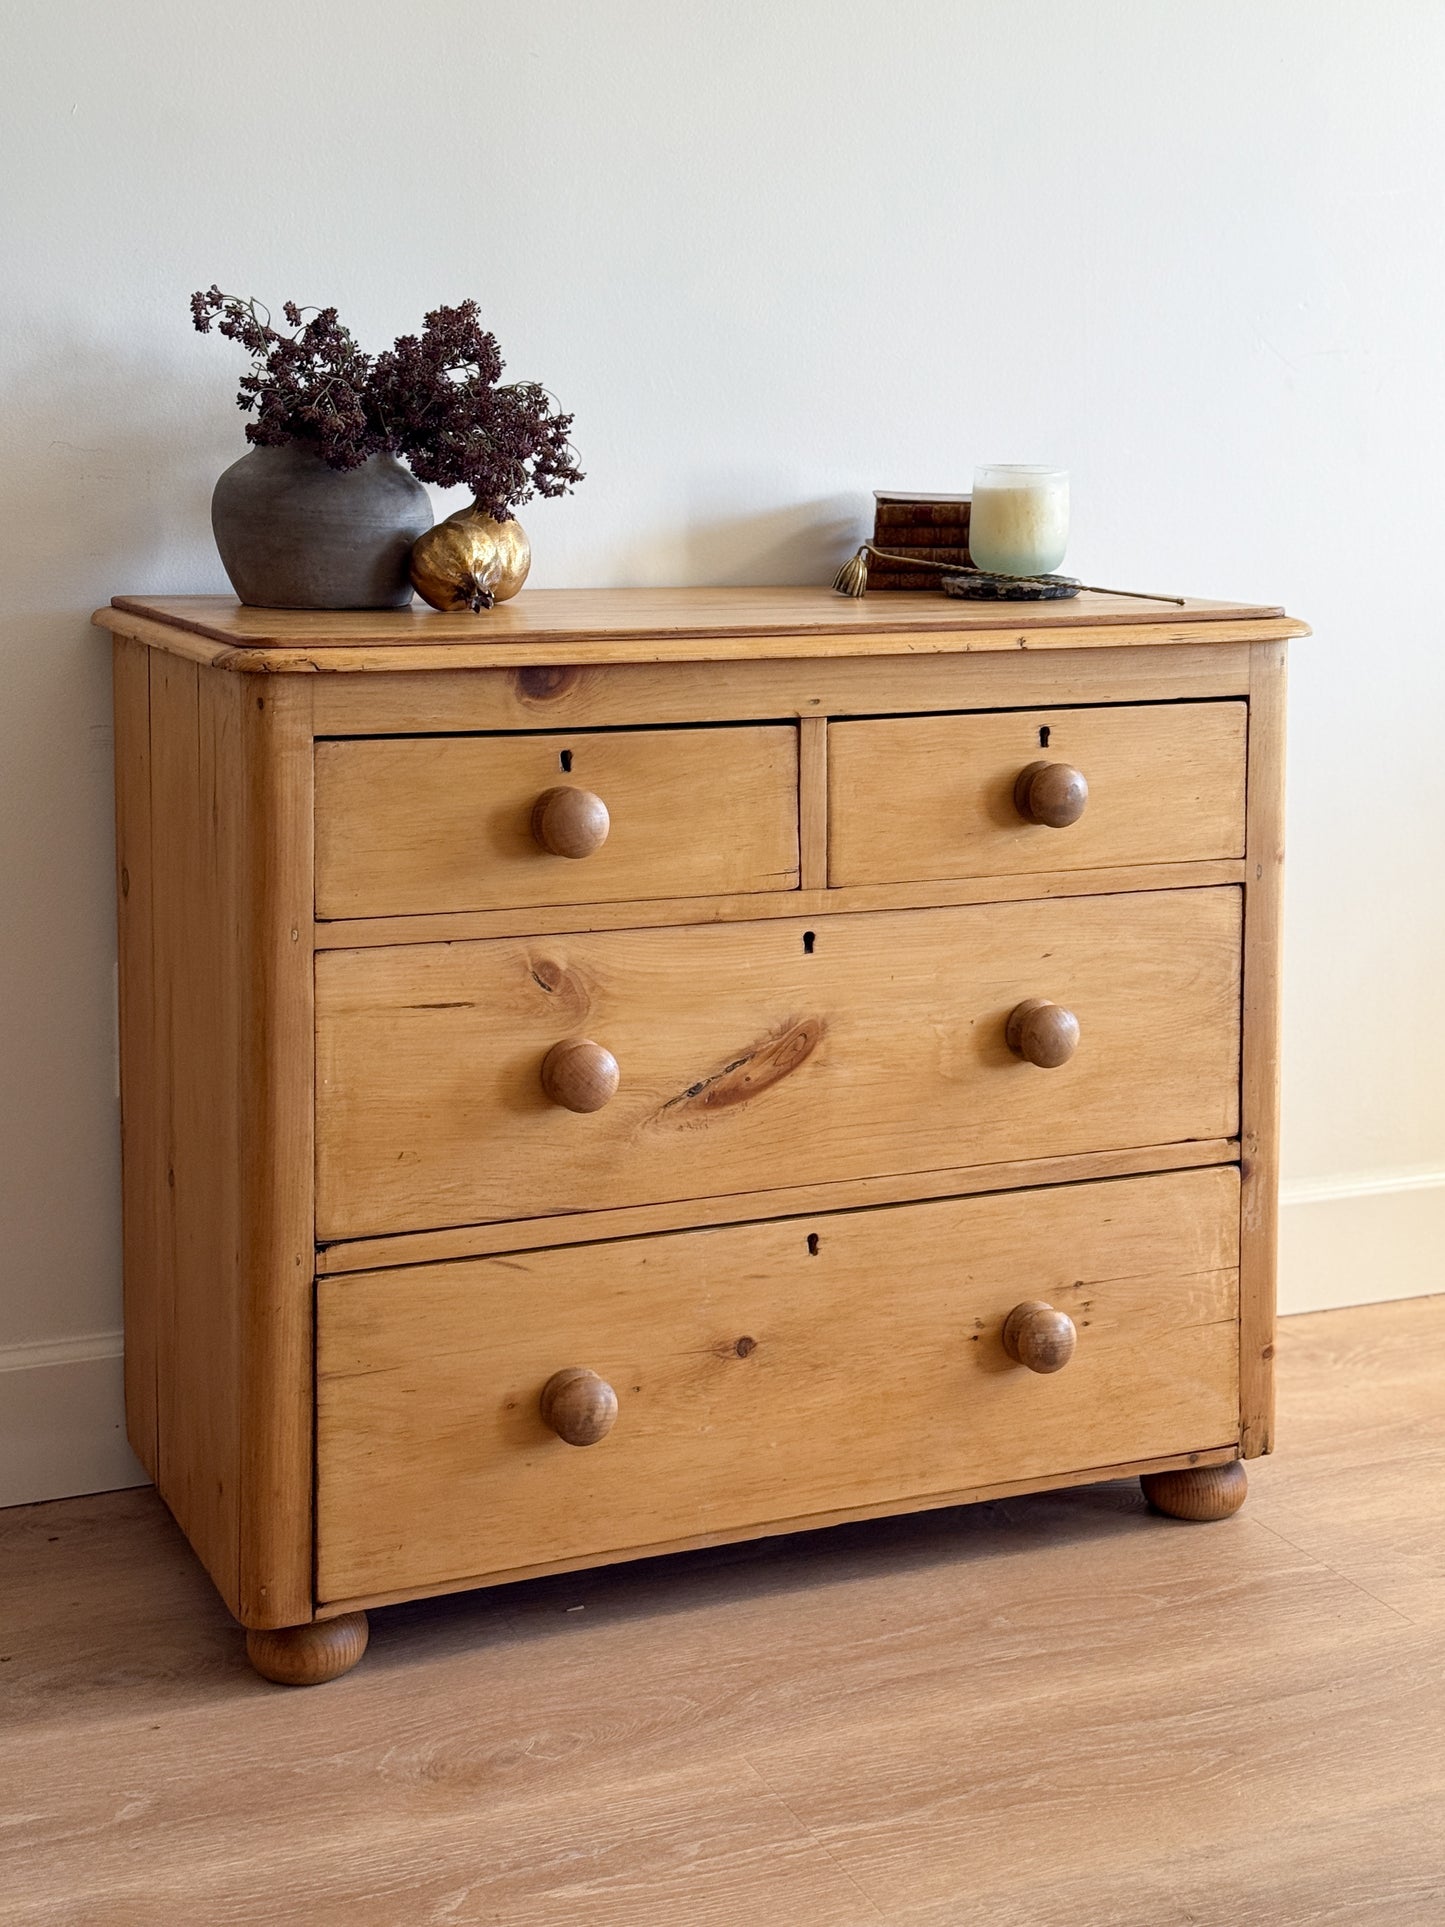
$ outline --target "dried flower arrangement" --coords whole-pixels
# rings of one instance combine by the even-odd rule
[[[478,511],[501,523],[532,496],[559,497],[584,479],[568,439],[573,417],[561,411],[537,382],[502,383],[503,362],[495,336],[482,329],[475,300],[428,312],[421,336],[405,335],[375,358],[363,351],[333,308],[303,309],[288,300],[282,310],[289,332],[273,327],[271,314],[259,302],[225,294],[216,286],[191,296],[191,315],[198,332],[216,331],[248,351],[253,365],[239,382],[238,407],[256,417],[245,430],[252,445],[308,444],[337,471],[356,468],[378,453],[398,456],[423,482],[470,488]]]

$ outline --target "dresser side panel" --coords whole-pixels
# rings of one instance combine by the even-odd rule
[[[124,1072],[125,1137],[145,1145],[128,1181],[127,1308],[136,1429],[146,1427],[145,1380],[155,1385],[153,1473],[162,1495],[235,1616],[247,1624],[293,1624],[311,1618],[311,1312],[312,1278],[310,794],[309,689],[266,684],[149,651],[151,868],[147,936],[130,941],[123,1004],[131,1023]]]
[[[1286,644],[1275,642],[1254,645],[1251,660],[1247,785],[1241,1089],[1241,1170],[1240,1390],[1242,1454],[1247,1458],[1270,1452],[1273,1444],[1279,1164],[1279,1038],[1286,692]]]
[[[122,1236],[125,1328],[124,1369],[127,1434],[134,1452],[153,1480],[158,1477],[157,1362],[158,1329],[164,1282],[159,1252],[166,1170],[164,1092],[155,1050],[155,989],[152,950],[151,759],[150,746],[150,652],[139,642],[116,637],[113,653],[119,1054],[123,1103],[121,1116]]]
[[[242,1082],[242,1169],[247,1207],[242,1237],[244,1354],[239,1617],[250,1628],[299,1624],[312,1617],[314,1162],[314,1000],[313,975],[314,825],[311,684],[301,681],[254,682],[232,678],[243,691],[246,727],[246,894],[250,923],[246,945],[248,1022]]]
[[[239,1059],[237,838],[233,822],[240,791],[239,682],[203,683],[203,672],[194,664],[158,654],[151,657],[152,851],[152,949],[155,979],[155,1066],[163,1091],[164,1193],[156,1246],[157,1482],[162,1495],[232,1610],[239,1597],[240,1410],[238,1252],[242,1206],[237,1172]]]

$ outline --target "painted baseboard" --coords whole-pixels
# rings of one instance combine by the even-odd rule
[[[1333,1180],[1285,1182],[1281,1190],[1279,1307],[1282,1315],[1445,1293],[1445,1171],[1397,1175],[1346,1177]]]
[[[1286,1183],[1281,1196],[1280,1311],[1287,1314],[1445,1292],[1445,1172]],[[67,1340],[0,1348],[0,1507],[145,1484],[146,1475],[125,1441],[123,1408],[122,1335],[110,1331]]]
[[[117,1331],[58,1341],[17,1345],[0,1349],[0,1507],[146,1484],[147,1476],[125,1441],[123,1399],[122,1336]]]

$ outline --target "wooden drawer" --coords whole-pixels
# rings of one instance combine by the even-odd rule
[[[317,1221],[323,1240],[755,1190],[792,1184],[1231,1136],[1237,1130],[1241,893],[1231,887],[801,919],[328,952],[317,955]],[[547,1100],[540,1067],[553,1044],[582,1035],[608,1048],[621,1066],[620,1090],[605,1107],[584,1116]],[[1077,1016],[1082,1041],[1068,1063],[1044,1070],[1013,1055],[1005,1038],[1008,1014],[1035,996],[1064,1005]]]
[[[1240,857],[1244,851],[1246,703],[1218,702],[901,717],[837,722],[829,728],[829,881],[833,886],[989,876]],[[1022,772],[1037,764],[1067,765],[1083,773],[1088,788],[1081,816],[1063,828],[1028,819],[1021,812],[1015,789]]]
[[[322,919],[787,890],[798,887],[797,734],[791,725],[321,742],[316,747],[316,903]],[[582,858],[553,854],[539,844],[533,828],[534,805],[556,787],[600,796],[610,819],[602,846]]]
[[[997,1480],[1029,1480],[1231,1444],[1238,1438],[1237,1337],[1238,1179],[1228,1168],[739,1226],[322,1281],[318,1305],[318,1586],[322,1600],[345,1600],[813,1518],[915,1503]],[[538,1394],[554,1371],[582,1364],[614,1386],[620,1407],[612,1432],[585,1450],[562,1443],[541,1420]],[[1062,1371],[1043,1377],[1009,1360],[1000,1335],[1008,1311],[1033,1298],[1068,1313],[1078,1328],[1077,1351]]]

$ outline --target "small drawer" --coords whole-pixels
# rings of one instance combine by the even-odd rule
[[[318,1291],[318,1594],[340,1601],[813,1519],[840,1511],[915,1505],[994,1481],[1046,1479],[1237,1442],[1238,1178],[1232,1166],[1183,1173],[748,1225],[323,1280]],[[569,1444],[543,1419],[543,1387],[567,1367],[595,1374],[551,1409]],[[1033,1300],[1059,1313],[1013,1347],[1005,1342],[1008,1313]]]
[[[316,899],[319,918],[382,916],[791,890],[798,886],[797,735],[792,725],[743,727],[327,741],[316,748]]]
[[[924,1170],[1231,1136],[1237,1128],[1241,890],[1218,887],[978,906],[329,951],[317,955],[317,1229],[326,1241]]]
[[[881,718],[836,722],[829,728],[829,883],[834,886],[969,878],[1241,857],[1244,851],[1246,704],[1239,701]]]

